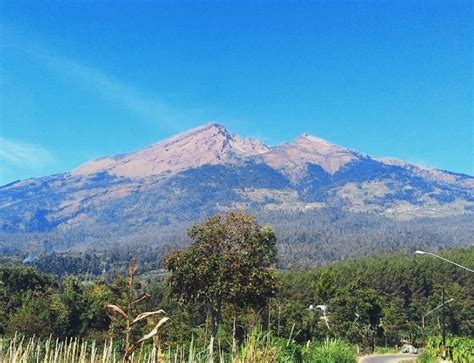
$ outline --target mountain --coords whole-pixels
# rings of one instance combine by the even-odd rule
[[[197,168],[207,164],[212,165],[221,164],[232,161],[232,159],[256,155],[267,152],[269,148],[258,140],[246,139],[231,135],[223,126],[216,124],[208,124],[176,136],[170,139],[134,153],[96,160],[81,166],[71,174],[86,177],[99,173],[106,172],[110,175],[119,177],[142,178],[153,176],[167,177],[187,169]]]
[[[433,245],[470,244],[474,229],[474,177],[416,165],[393,159],[372,157],[331,143],[305,133],[293,141],[272,148],[257,140],[242,138],[227,131],[224,126],[212,123],[191,130],[136,152],[103,158],[85,163],[69,173],[19,181],[0,187],[0,252],[19,253],[33,246],[55,250],[64,250],[89,246],[107,248],[111,244],[122,244],[140,240],[155,245],[164,245],[168,241],[184,240],[183,231],[190,224],[211,214],[237,209],[247,209],[258,215],[261,221],[272,223],[279,234],[282,246],[300,245],[301,249],[321,250],[323,240],[328,260],[334,259],[334,249],[345,249],[344,256],[360,255],[378,249],[406,248],[417,241],[431,236]],[[397,232],[401,237],[394,242],[390,230]],[[350,242],[351,237],[358,236],[366,242]]]

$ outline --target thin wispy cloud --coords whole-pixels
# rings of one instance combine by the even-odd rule
[[[56,159],[52,153],[43,147],[39,145],[24,142],[0,137],[0,163],[2,164],[6,163],[21,168],[31,168],[31,169],[44,167],[46,165],[51,165],[56,163]]]
[[[49,67],[55,72],[74,80],[93,91],[97,92],[102,98],[107,99],[116,103],[144,121],[151,122],[174,129],[176,126],[176,119],[164,104],[150,96],[147,96],[132,87],[109,75],[97,69],[82,64],[72,59],[61,56],[57,54],[41,52],[36,54],[38,58],[44,60]]]
[[[28,54],[32,60],[33,59],[44,65],[53,75],[74,83],[78,86],[98,95],[105,100],[113,102],[119,107],[129,112],[140,120],[150,123],[155,126],[160,126],[175,131],[187,126],[186,119],[190,117],[185,111],[176,112],[169,107],[157,96],[149,92],[145,92],[117,78],[98,68],[87,65],[77,60],[63,55],[55,51],[37,43],[34,44],[27,41],[22,41],[22,47],[17,49]]]

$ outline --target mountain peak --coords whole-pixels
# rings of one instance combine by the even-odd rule
[[[212,121],[211,121],[206,124],[202,125],[201,128],[215,128],[227,133],[229,133],[226,127],[222,124]]]
[[[102,158],[85,164],[76,169],[72,174],[79,175],[89,175],[101,172],[106,172],[112,175],[135,178],[172,175],[184,170],[199,167],[206,164],[219,164],[236,158],[256,155],[266,152],[270,149],[258,140],[242,138],[236,135],[232,135],[223,125],[212,122],[181,133],[171,138],[158,143],[139,151],[127,154],[119,158],[113,157]]]
[[[203,125],[194,128],[184,132],[183,134],[193,133],[206,132],[210,131],[213,132],[218,132],[227,135],[231,135],[230,133],[224,125],[214,122],[210,122]]]
[[[303,144],[312,145],[315,147],[329,147],[333,148],[344,149],[345,148],[336,145],[324,139],[311,135],[307,133],[303,133],[292,143],[298,143]]]
[[[206,164],[214,165],[232,162],[249,157],[257,157],[272,166],[283,171],[292,179],[298,178],[305,173],[308,164],[315,164],[320,166],[329,173],[333,174],[348,163],[358,158],[359,154],[331,143],[323,139],[304,133],[292,142],[271,148],[260,141],[255,139],[245,138],[232,134],[221,124],[214,122],[209,122],[138,151],[116,157],[108,157],[92,161],[77,168],[72,174],[85,176],[103,172],[107,172],[111,175],[133,178],[140,178],[152,176],[166,177],[180,172],[187,169],[196,168]]]
[[[187,139],[190,140],[194,139],[198,140],[205,139],[218,138],[231,139],[232,136],[228,130],[223,125],[213,122],[208,123],[191,129],[178,134],[168,139],[159,142],[149,147],[152,148],[158,145],[167,144],[172,144],[178,141]]]
[[[293,141],[282,145],[273,149],[264,156],[266,161],[272,166],[285,172],[291,179],[297,179],[304,175],[308,164],[313,164],[318,165],[330,174],[334,174],[345,165],[358,158],[358,154],[347,149],[331,143],[323,139],[304,133]]]

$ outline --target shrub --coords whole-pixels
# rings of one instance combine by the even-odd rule
[[[303,354],[303,359],[305,362],[326,363],[351,363],[356,362],[356,356],[357,350],[355,346],[347,344],[347,343],[339,339],[327,339],[323,342],[318,344],[310,345],[308,347]]]
[[[275,337],[271,332],[262,332],[255,328],[240,349],[236,361],[240,363],[253,363],[276,362],[280,363],[301,362],[302,358],[301,350],[300,346],[291,339],[287,339]]]
[[[428,352],[424,352],[418,357],[417,362],[418,363],[436,363],[437,359],[436,356],[433,355]]]
[[[467,363],[474,362],[474,338],[470,337],[447,337],[446,341],[447,349],[447,358],[456,363]],[[442,344],[442,338],[438,336],[427,338],[426,345],[426,352],[433,356],[441,356],[443,347]]]

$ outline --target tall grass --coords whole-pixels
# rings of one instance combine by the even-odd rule
[[[103,344],[99,345],[94,341],[90,342],[79,338],[72,338],[61,341],[51,337],[47,339],[31,338],[27,338],[16,335],[12,338],[6,338],[0,337],[0,362],[3,363],[104,363],[117,363],[122,362],[122,354],[118,352],[111,340]],[[163,360],[164,355],[155,347],[148,346],[133,354],[132,353],[131,362],[144,363],[171,362],[175,360]]]
[[[350,345],[339,339],[331,339],[327,338],[322,344],[316,344],[312,346],[309,346],[303,356],[305,362],[326,363],[351,363],[356,362],[356,356],[357,350],[355,346]]]
[[[235,363],[245,363],[286,362],[301,362],[301,347],[295,343],[290,339],[286,339],[273,336],[270,332],[263,332],[256,330],[254,330],[241,347],[237,355],[231,360]]]
[[[285,339],[277,337],[268,332],[253,331],[237,351],[233,354],[228,350],[223,349],[221,343],[217,342],[217,347],[211,360],[207,347],[197,347],[193,339],[188,345],[171,348],[161,349],[152,344],[145,345],[135,351],[130,358],[130,362],[137,363],[206,363],[210,362],[219,363],[266,363],[270,362],[281,363],[303,363],[307,362],[324,363],[350,363],[355,362],[356,348],[340,340],[327,340],[321,343],[309,343],[304,347],[295,343],[292,339]],[[52,338],[44,339],[34,338],[26,338],[16,334],[13,338],[0,337],[0,363],[123,363],[123,354],[112,341],[108,341],[104,344],[98,344],[94,341],[88,341],[77,338],[73,338],[62,341]]]
[[[16,335],[12,338],[4,338],[0,337],[0,362],[4,363],[27,363],[31,362],[46,363],[57,363],[116,362],[120,361],[113,346],[111,341],[103,345],[99,350],[94,341],[90,342],[77,338],[73,338],[62,341],[51,337],[47,339],[31,338],[27,338]]]

